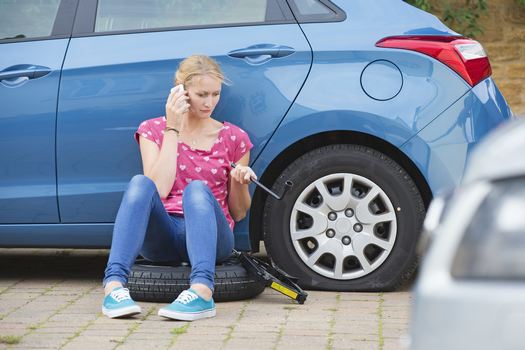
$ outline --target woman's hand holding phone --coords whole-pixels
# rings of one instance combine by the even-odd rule
[[[189,97],[188,97],[183,85],[179,84],[171,89],[166,104],[166,113],[167,127],[171,127],[176,129],[180,131],[184,124],[183,120],[187,115],[190,106],[188,102]]]

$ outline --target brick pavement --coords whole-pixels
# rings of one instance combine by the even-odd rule
[[[191,323],[166,320],[157,316],[157,311],[163,304],[138,302],[143,309],[142,315],[127,320],[109,320],[100,311],[102,296],[100,281],[107,258],[107,250],[0,249],[0,349],[95,349],[99,350],[112,349],[207,349],[288,349],[292,347],[303,350],[312,349],[401,349],[405,348],[411,298],[409,291],[390,293],[355,293],[310,291],[305,305],[299,305],[269,288],[256,298],[239,302],[217,303],[217,317]]]

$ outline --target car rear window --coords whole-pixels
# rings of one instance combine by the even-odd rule
[[[22,39],[40,37],[46,37],[52,34],[53,27],[60,3],[60,0],[49,0],[45,1],[39,0],[0,0],[0,40],[11,39]]]
[[[158,28],[196,26],[203,26],[242,23],[262,23],[266,21],[275,21],[284,20],[284,16],[275,0],[161,0],[152,1],[104,0],[99,0],[96,18],[95,32],[121,31],[132,30],[145,30]]]

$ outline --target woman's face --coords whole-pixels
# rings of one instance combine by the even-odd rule
[[[218,78],[208,75],[200,75],[193,78],[186,88],[189,98],[188,102],[190,105],[190,111],[193,116],[197,118],[208,118],[210,117],[220,98],[222,83]]]

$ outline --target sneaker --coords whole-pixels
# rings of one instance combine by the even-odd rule
[[[177,320],[192,321],[204,318],[214,317],[217,311],[212,297],[208,302],[198,295],[191,288],[182,292],[173,303],[159,310],[158,315],[161,316]]]
[[[110,318],[125,317],[137,314],[141,312],[140,306],[135,303],[130,296],[128,288],[119,287],[116,288],[109,294],[104,298],[102,309],[103,314]]]

